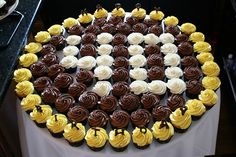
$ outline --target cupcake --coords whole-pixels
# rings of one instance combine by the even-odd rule
[[[192,117],[193,121],[194,120],[200,119],[202,115],[206,112],[206,108],[205,107],[201,101],[197,99],[191,99],[187,101],[186,104],[187,107],[189,112]]]
[[[36,42],[44,44],[50,41],[51,39],[51,35],[46,31],[41,31],[37,33],[34,37],[34,38]]]
[[[116,32],[116,28],[113,24],[109,23],[104,24],[101,28],[102,32],[107,32],[111,34],[115,34]]]
[[[168,33],[169,33],[176,37],[176,36],[180,34],[180,30],[178,26],[177,26],[170,25],[166,26],[165,30],[166,28],[165,32]]]
[[[201,92],[198,97],[202,102],[208,109],[215,105],[216,104],[218,100],[218,96],[217,95],[213,90],[209,89],[206,89],[202,91]]]
[[[141,128],[148,127],[148,125],[151,119],[151,115],[148,110],[144,109],[137,109],[137,110],[132,112],[131,116],[130,120],[131,119],[132,124],[134,128],[137,127]]]
[[[97,57],[96,56],[96,60],[97,66],[102,66],[100,65],[107,66],[111,67],[114,61],[113,57],[112,57],[109,55],[102,55]]]
[[[76,46],[68,45],[70,46],[66,46],[63,50],[64,57],[65,56],[77,56],[77,55],[79,51],[79,50]]]
[[[173,16],[169,16],[165,18],[164,21],[165,26],[169,26],[170,25],[174,26],[178,25],[179,21],[177,17]]]
[[[50,53],[56,53],[56,47],[51,44],[44,44],[42,47],[41,51],[40,52],[41,55],[43,56]]]
[[[142,8],[141,9],[141,4],[139,3],[138,2],[135,6],[136,8],[132,10],[131,15],[132,16],[138,18],[141,23],[145,18],[146,16],[146,10]]]
[[[65,69],[63,66],[58,64],[55,64],[48,67],[48,75],[53,81],[55,77],[61,73],[62,73],[66,70]]]
[[[85,45],[86,44],[94,44],[96,41],[96,35],[92,33],[86,33],[82,36],[81,43]]]
[[[73,98],[74,96],[75,101],[78,97],[79,99],[79,96],[85,92],[87,88],[85,84],[83,83],[82,83],[75,82],[71,84],[68,88],[68,94],[70,94]]]
[[[186,89],[186,83],[182,80],[178,78],[174,78],[169,80],[168,81],[166,85],[170,91],[170,93],[175,94],[183,94],[183,93]]]
[[[164,69],[162,66],[152,66],[149,70],[148,68],[147,75],[149,82],[150,82],[154,80],[164,80],[165,76]]]
[[[129,74],[132,81],[138,80],[142,80],[143,81],[147,79],[147,72],[145,68],[133,68],[135,69],[130,69],[130,70]]]
[[[210,77],[218,76],[220,72],[220,68],[217,63],[216,63],[212,61],[206,61],[201,67],[203,74],[205,74],[207,76],[212,76]]]
[[[116,3],[115,6],[116,7],[113,9],[111,14],[113,15],[111,16],[120,17],[124,20],[125,14],[125,12],[120,3]]]
[[[75,25],[74,25],[70,27],[69,26],[68,33],[70,35],[78,35],[78,36],[83,34],[84,29],[81,25],[77,24]]]
[[[83,93],[79,98],[79,104],[84,107],[90,111],[91,111],[96,108],[97,108],[97,103],[99,98],[97,94],[95,92],[89,91],[87,91]]]
[[[161,121],[166,120],[164,121],[169,121],[169,117],[172,112],[168,106],[166,106],[158,105],[154,107],[152,111],[152,115],[154,123],[156,121]]]
[[[164,66],[164,60],[162,56],[160,54],[154,53],[155,54],[150,54],[147,58],[147,64],[148,68],[150,68],[154,66],[162,66],[160,67]]]
[[[71,95],[67,94],[63,94],[61,95],[57,98],[55,102],[55,106],[56,110],[60,113],[64,113],[64,114],[68,112],[70,108],[71,108],[75,105],[75,101],[73,97]]]
[[[118,25],[118,24],[123,22],[123,18],[122,17],[114,16],[110,16],[108,20],[108,23],[114,25],[114,26]]]
[[[148,44],[150,45],[145,45],[144,52],[146,56],[148,56],[155,53],[159,54],[160,52],[160,47],[158,45],[154,44]]]
[[[117,129],[123,128],[123,129],[127,128],[129,123],[130,117],[130,116],[126,111],[120,110],[115,110],[111,116],[110,114],[110,123],[113,129],[114,128],[119,128]]]
[[[65,19],[64,20],[62,24],[64,27],[64,28],[68,29],[73,26],[78,24],[78,20],[74,18],[70,17],[69,17]]]
[[[156,10],[151,11],[149,15],[150,19],[156,21],[160,21],[164,18],[164,14],[161,10],[160,12],[160,8],[155,7],[154,9]]]
[[[203,33],[199,32],[195,32],[191,34],[190,33],[189,40],[193,43],[195,43],[201,41],[205,41],[205,35]]]
[[[45,76],[47,74],[48,70],[48,68],[45,63],[41,62],[42,61],[38,61],[34,63],[30,66],[30,70],[34,78],[39,78],[37,77]]]
[[[176,42],[176,43],[180,44],[180,43],[189,41],[189,36],[185,34],[179,33],[181,34],[179,34],[175,36],[176,40],[175,38]]]
[[[67,44],[73,46],[77,46],[78,48],[81,41],[81,37],[77,35],[69,35],[66,39]]]
[[[20,66],[28,68],[29,67],[34,63],[38,61],[38,58],[36,54],[30,53],[26,53],[28,54],[24,54],[19,57],[19,64]]]
[[[102,128],[98,127],[93,127],[89,129],[86,134],[85,139],[87,144],[90,149],[94,151],[98,151],[102,150],[105,146],[108,139],[108,136],[106,130]]]
[[[216,90],[220,87],[221,83],[220,79],[218,78],[220,77],[215,77],[205,76],[202,80],[202,84],[205,89],[209,89]]]
[[[196,67],[198,64],[198,62],[196,58],[192,56],[184,56],[181,60],[181,68],[184,69],[186,67]]]
[[[148,92],[148,85],[145,81],[139,80],[135,80],[137,81],[133,81],[130,85],[130,89],[132,89],[130,91],[134,93],[136,95],[140,95],[145,93]]]
[[[187,80],[199,80],[202,76],[202,71],[197,67],[186,67],[184,70],[184,78]]]
[[[109,118],[108,115],[102,110],[98,109],[93,111],[89,114],[88,120],[89,126],[92,127],[99,127],[106,128]]]
[[[146,20],[145,18],[143,22],[147,27],[148,28],[154,25],[158,24],[158,21],[152,20],[153,19],[146,18]]]
[[[86,27],[84,31],[84,33],[91,33],[95,35],[99,35],[97,34],[101,33],[101,30],[99,26],[95,25],[90,25]]]
[[[53,36],[54,35],[59,35],[63,34],[63,29],[64,29],[61,25],[57,24],[53,24],[55,25],[50,26],[47,31],[49,32],[49,34]]]
[[[114,83],[112,87],[112,95],[118,98],[119,98],[124,95],[130,92],[130,88],[128,83],[126,82],[120,81],[115,83]]]
[[[101,65],[97,67],[96,67],[94,71],[94,77],[98,80],[109,80],[111,78],[112,74],[112,70],[109,66],[105,66]]]
[[[77,82],[85,84],[87,87],[91,86],[91,85],[93,82],[93,72],[91,71],[81,70],[77,73],[76,73],[75,77]]]
[[[97,53],[100,55],[110,55],[113,48],[113,46],[108,44],[103,44],[99,46],[97,46]]]
[[[52,84],[53,84],[51,79],[48,77],[47,77],[43,76],[45,77],[40,77],[36,79],[33,83],[35,90],[39,93],[40,93],[46,88],[52,86]]]
[[[179,78],[183,76],[183,71],[178,67],[167,67],[165,70],[165,72],[166,78],[170,79],[175,78]]]
[[[119,33],[126,35],[128,35],[131,31],[132,29],[130,25],[124,22],[122,22],[116,25],[116,32]]]
[[[140,149],[144,149],[150,147],[148,146],[152,143],[153,139],[153,136],[151,131],[147,128],[140,128],[136,127],[132,132],[132,136],[133,144],[134,144],[136,148]]]
[[[43,56],[41,61],[47,65],[48,67],[55,64],[59,64],[59,59],[56,54],[52,53],[49,53]]]
[[[142,46],[138,45],[130,45],[128,48],[129,55],[132,56],[139,54],[143,54],[144,50],[143,50]]]
[[[28,43],[26,46],[25,44],[24,51],[25,51],[29,53],[33,53],[36,54],[42,50],[42,44],[40,43],[35,42],[32,42]]]
[[[187,107],[182,107],[177,109],[170,115],[170,119],[172,124],[175,128],[176,131],[180,133],[182,133],[186,131],[190,126],[192,122],[191,115],[188,110]]]
[[[181,32],[185,34],[189,35],[195,32],[196,30],[196,26],[194,24],[190,23],[183,23],[180,27]]]
[[[169,33],[164,33],[160,35],[159,38],[160,42],[163,44],[174,43],[175,39],[173,35]]]
[[[107,95],[109,96],[105,96],[101,97],[100,101],[98,102],[99,106],[100,109],[104,111],[108,114],[112,114],[112,112],[116,110],[118,105],[118,103],[117,98],[111,95]]]
[[[107,19],[105,18],[98,18],[100,19],[96,19],[93,21],[93,25],[95,25],[101,27],[105,24],[107,23]]]
[[[213,57],[212,53],[207,52],[203,52],[199,54],[196,56],[196,57],[199,63],[203,65],[206,61],[214,61],[214,55]]]
[[[102,18],[107,18],[108,14],[108,11],[105,9],[99,4],[96,6],[96,9],[94,13],[94,17],[97,19]]]
[[[168,54],[164,57],[164,65],[167,66],[175,67],[179,65],[180,63],[180,56],[177,54],[170,54],[172,53]]]
[[[71,123],[70,123],[65,126],[63,135],[64,137],[68,142],[71,146],[79,146],[83,144],[85,135],[86,133],[85,127],[80,123],[73,122]]]
[[[125,20],[127,24],[128,23],[131,27],[132,26],[136,24],[139,23],[139,19],[135,17],[131,16],[125,18],[127,19]]]
[[[140,104],[140,98],[136,95],[131,93],[127,93],[129,94],[126,94],[120,98],[119,102],[119,106],[122,107],[120,108],[128,112],[128,113],[132,113],[130,112],[134,111],[139,108]]]
[[[90,56],[83,56],[85,57],[81,57],[79,60],[78,58],[77,65],[80,69],[81,71],[81,69],[86,70],[92,70],[96,65],[96,59],[94,57]]]
[[[101,33],[97,35],[97,39],[96,40],[98,44],[102,45],[103,44],[107,44],[111,43],[111,42],[113,39],[113,35],[109,33],[105,32],[104,32],[102,33]]]
[[[134,32],[143,34],[147,34],[148,29],[147,25],[146,25],[143,23],[138,23],[134,25],[133,24],[132,31]]]
[[[68,113],[67,114],[68,119],[72,122],[81,123],[85,126],[87,122],[87,119],[89,115],[89,112],[85,107],[76,105],[76,106],[73,107],[69,109]]]
[[[26,68],[20,68],[16,70],[15,69],[13,76],[14,74],[13,79],[14,81],[18,83],[24,81],[28,81],[32,78],[32,74],[31,71]]]
[[[181,95],[175,94],[173,94],[169,97],[168,97],[167,101],[167,105],[173,112],[178,108],[183,107],[185,104],[185,100],[183,96]]]
[[[144,94],[143,94],[141,98],[141,102],[142,108],[146,109],[150,111],[152,111],[152,110],[155,106],[159,105],[160,101],[160,99],[158,95],[148,92]]]
[[[51,44],[56,47],[56,50],[61,50],[65,47],[66,43],[66,41],[63,35],[56,35],[52,36],[50,40],[50,44]]]
[[[124,57],[128,58],[129,54],[127,47],[123,45],[116,45],[113,47],[112,54],[114,58],[122,56],[123,57]]]
[[[168,143],[170,141],[174,134],[174,128],[171,123],[170,123],[166,121],[159,121],[155,122],[152,128],[153,137],[160,143]]]
[[[112,77],[113,82],[117,82],[121,81],[128,82],[129,78],[129,74],[130,75],[128,70],[122,67],[118,67],[120,68],[116,68],[113,72]]]
[[[115,129],[111,131],[110,130],[109,137],[109,142],[111,146],[113,149],[114,150],[118,152],[122,152],[122,151],[126,150],[130,142],[130,137],[131,139],[129,132],[123,129]]]
[[[80,50],[80,56],[82,57],[89,56],[96,57],[96,47],[92,44],[85,44],[87,45],[83,45]]]
[[[143,43],[144,39],[144,38],[143,34],[136,32],[132,33],[131,33],[127,36],[128,42],[129,44],[134,45],[138,45]]]
[[[191,56],[193,53],[193,45],[192,47],[191,43],[187,42],[183,42],[179,44],[178,47],[178,53],[182,56]]]
[[[152,94],[156,94],[160,96],[160,98],[161,100],[164,96],[166,92],[167,88],[166,83],[160,80],[154,80],[150,83],[148,83],[148,88],[149,92],[154,93]]]
[[[39,106],[40,105],[36,106],[35,107],[31,113],[30,112],[30,117],[36,124],[38,126],[43,128],[46,127],[46,122],[52,115],[52,108],[50,106],[46,105],[41,105]]]
[[[162,27],[156,24],[157,25],[154,25],[148,28],[148,33],[152,33],[158,36],[160,36],[163,32]]]
[[[54,83],[55,87],[56,87],[62,92],[66,92],[68,91],[68,87],[73,83],[73,78],[71,74],[65,73],[61,73],[54,79]]]
[[[86,27],[91,24],[93,19],[93,15],[89,13],[88,13],[86,9],[85,9],[81,11],[81,13],[78,18],[79,23],[84,27]]]
[[[150,33],[144,36],[144,43],[148,45],[155,45],[159,43],[160,42],[160,38],[159,40],[158,36],[154,35],[156,34]]]
[[[112,86],[110,82],[106,81],[97,81],[93,88],[92,87],[92,91],[96,93],[97,95],[101,97],[103,96],[107,96],[109,95],[111,90],[112,90]]]
[[[197,42],[193,45],[194,52],[201,53],[206,52],[210,52],[212,49],[211,45],[207,42],[201,41]]]
[[[51,105],[55,105],[54,104],[56,100],[60,95],[61,94],[58,88],[57,88],[53,86],[49,87],[48,87],[43,90],[41,94],[41,97],[44,103]]]
[[[65,115],[61,114],[55,114],[53,115],[47,120],[46,125],[48,129],[52,136],[57,137],[55,138],[60,138],[64,135],[63,134],[64,129],[67,124],[67,119]]]
[[[203,88],[201,81],[195,80],[189,80],[191,81],[187,81],[186,84],[186,96],[190,98],[198,98],[198,96],[202,90]]]
[[[147,64],[147,60],[146,57],[140,54],[136,54],[138,55],[135,55],[129,58],[129,63],[132,67],[133,68],[138,68],[143,67]]]
[[[160,50],[164,55],[171,54],[176,54],[178,51],[178,49],[176,45],[171,43],[167,43],[163,45],[162,45]]]
[[[24,98],[21,100],[20,104],[23,110],[27,112],[33,111],[32,110],[36,107],[34,106],[38,106],[40,105],[42,101],[40,96],[36,94],[30,94],[28,95]]]
[[[120,56],[121,57],[116,57],[114,61],[113,65],[115,69],[121,67],[128,69],[129,65],[129,62],[127,58]]]
[[[33,83],[32,83],[28,81],[21,81],[23,82],[19,82],[16,86],[15,91],[18,97],[25,97],[30,94],[34,93],[34,88]]]

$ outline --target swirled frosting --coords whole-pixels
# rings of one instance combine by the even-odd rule
[[[117,98],[112,95],[107,95],[109,96],[105,96],[101,97],[100,101],[98,103],[100,108],[104,111],[110,113],[116,110],[118,103]]]
[[[150,33],[144,36],[144,40],[145,44],[158,44],[160,41],[159,37],[157,36],[153,33]]]
[[[156,122],[155,122],[152,128],[152,132],[154,137],[155,138],[161,141],[166,141],[170,139],[174,134],[174,129],[171,123],[164,121],[158,121]]]
[[[78,20],[74,19],[76,18],[69,17],[65,19],[64,19],[63,23],[62,23],[65,28],[69,28],[73,26],[78,24]]]
[[[111,131],[110,130],[109,137],[109,142],[113,147],[118,148],[122,148],[127,146],[130,142],[131,137],[128,131],[121,129],[115,129]]]
[[[24,111],[33,110],[35,106],[36,106],[40,105],[42,101],[40,96],[36,94],[30,94],[26,96],[26,97],[22,99],[21,103],[20,103],[22,108]]]
[[[166,83],[160,80],[155,80],[150,83],[148,83],[148,90],[153,93],[156,94],[161,95],[165,94],[167,88],[166,87]]]
[[[143,54],[144,50],[143,49],[140,45],[131,45],[128,47],[129,55],[133,56],[139,54]]]
[[[208,76],[218,76],[220,72],[220,68],[217,63],[216,63],[212,61],[206,61],[201,67],[203,73]]]
[[[204,105],[208,106],[212,106],[216,104],[218,100],[218,96],[217,95],[213,90],[209,89],[205,89],[203,92],[202,90],[199,96],[198,96],[200,100],[201,100]]]
[[[164,62],[165,66],[169,66],[174,67],[178,66],[180,63],[180,56],[177,54],[170,54],[172,53],[168,54],[164,57]]]
[[[131,91],[132,92],[137,95],[145,93],[148,91],[148,85],[145,81],[139,80],[135,80],[137,81],[133,81],[130,85]]]
[[[55,104],[55,108],[56,108],[58,112],[62,113],[66,113],[70,110],[68,109],[71,108],[75,105],[75,101],[73,97],[71,95],[67,94],[62,94],[56,99]]]
[[[46,125],[49,130],[53,133],[58,133],[63,132],[64,129],[67,124],[67,119],[65,115],[61,114],[55,114],[53,115],[47,120]]]
[[[131,112],[135,110],[139,107],[140,103],[140,100],[138,96],[134,94],[130,93],[124,95],[120,98],[119,103],[120,107],[124,110],[129,111],[127,112]]]
[[[201,41],[196,42],[193,46],[194,52],[201,53],[206,52],[210,52],[212,50],[211,45],[207,42]]]
[[[27,81],[31,79],[32,77],[31,71],[25,68],[22,68],[15,70],[13,76],[14,74],[13,80],[14,78],[14,81],[18,83],[23,81]]]
[[[189,112],[192,116],[199,116],[203,115],[206,111],[206,109],[202,102],[200,100],[196,99],[191,99],[187,101],[186,104],[187,107]]]
[[[109,79],[112,75],[112,69],[110,67],[101,65],[97,67],[96,67],[94,71],[94,77],[97,77],[99,81],[100,80],[105,80]]]
[[[39,105],[41,106],[36,106],[30,114],[30,118],[40,124],[41,123],[46,123],[46,122],[52,115],[52,108],[48,105]]]
[[[102,56],[98,56],[96,59],[96,62],[99,67],[101,65],[106,66],[110,66],[108,67],[112,66],[112,65],[114,61],[113,57],[112,57],[109,55],[100,55]]]
[[[90,56],[85,56],[81,58],[80,58],[77,63],[78,67],[85,70],[90,70],[96,66],[96,59],[94,57]]]
[[[150,17],[150,19],[160,21],[164,18],[164,13],[162,11],[158,10],[155,10],[151,11],[149,15]]]
[[[118,68],[116,68],[113,72],[112,76],[113,82],[126,81],[127,82],[129,78],[130,74],[129,76],[129,72],[126,68],[120,67]]]
[[[135,56],[130,57],[129,61],[130,65],[134,68],[142,67],[146,65],[146,61],[147,61],[145,56],[144,56],[140,54],[136,54],[138,55],[133,55]]]
[[[171,25],[176,26],[179,22],[178,18],[174,16],[169,16],[164,19],[164,24],[167,26]]]
[[[31,42],[29,43],[25,46],[24,50],[30,53],[37,53],[41,51],[42,49],[42,44],[41,43]]]
[[[201,41],[205,41],[205,35],[203,33],[199,32],[195,32],[193,33],[189,36],[189,40],[195,43]]]
[[[68,119],[71,121],[78,122],[76,123],[81,123],[87,120],[88,116],[89,116],[89,112],[85,107],[76,105],[76,106],[73,107],[69,109],[68,113],[67,114]]]
[[[112,12],[112,16],[124,17],[125,16],[125,12],[123,8],[121,8],[121,5],[117,5],[119,6],[115,6],[117,7],[113,9]]]
[[[207,52],[203,52],[199,54],[196,56],[196,57],[200,64],[203,64],[207,61],[214,61],[214,55],[213,57],[212,53]]]
[[[136,7],[138,8],[133,9],[131,13],[132,16],[137,18],[140,19],[144,19],[146,15],[146,10],[140,7]]]
[[[127,38],[129,43],[135,45],[141,44],[144,40],[144,38],[143,34],[136,32],[134,33],[129,34]]]
[[[113,38],[112,34],[105,32],[102,33],[98,35],[97,34],[97,39],[96,40],[100,45],[105,44],[106,44],[110,43],[113,39]]]
[[[109,55],[111,52],[113,48],[113,46],[108,44],[103,44],[99,46],[98,45],[97,50],[99,55]]]
[[[35,38],[35,41],[41,43],[46,43],[50,41],[51,37],[51,35],[46,31],[41,31],[37,33],[34,38]]]
[[[60,35],[63,31],[63,27],[61,25],[57,24],[50,26],[48,29],[49,34],[52,35]]]
[[[163,45],[162,45],[160,49],[161,52],[165,55],[169,54],[173,54],[177,53],[178,49],[176,45],[171,43],[167,43]]]
[[[79,98],[79,104],[89,110],[91,110],[95,108],[98,102],[99,98],[97,94],[95,92],[91,91],[87,91],[83,93]]]
[[[148,110],[144,109],[139,109],[137,110],[132,112],[131,116],[131,120],[134,125],[134,126],[138,127],[142,127],[140,128],[147,126],[149,124],[151,117],[151,115]]]
[[[110,122],[113,127],[118,128],[124,128],[128,126],[130,118],[129,114],[125,111],[121,110],[115,110],[111,116],[110,117]]]
[[[173,78],[173,79],[168,80],[167,85],[166,85],[170,90],[171,93],[176,94],[182,94],[186,89],[186,83],[181,79],[177,78]]]
[[[132,133],[132,137],[133,143],[134,143],[141,147],[143,146],[150,145],[152,143],[153,139],[153,135],[151,131],[147,128],[140,128],[136,127],[133,131]]]
[[[117,82],[113,84],[112,95],[117,96],[115,97],[119,97],[126,94],[126,93],[130,92],[130,88],[127,82],[122,81],[118,81],[120,82]]]
[[[93,127],[88,130],[87,131],[85,138],[86,141],[88,146],[94,148],[99,148],[103,147],[106,143],[108,139],[108,136],[106,130],[102,128],[98,127]]]
[[[94,13],[94,17],[97,18],[106,18],[108,15],[108,11],[105,9],[101,7],[103,6],[97,5],[97,7],[95,8],[97,8]]]
[[[129,72],[130,77],[136,80],[145,80],[147,77],[147,72],[145,68],[133,68],[135,69],[131,69]]]
[[[19,82],[16,86],[15,90],[16,94],[20,97],[26,97],[28,95],[33,93],[34,92],[34,88],[33,83],[32,83],[28,81],[21,81],[23,82]]]
[[[70,123],[65,126],[63,135],[66,140],[68,140],[68,141],[73,143],[74,142],[78,142],[83,140],[84,138],[86,133],[85,128],[81,123]]]
[[[170,43],[174,43],[174,36],[172,34],[168,33],[164,33],[159,36],[160,41],[164,44]]]
[[[110,91],[112,90],[112,86],[110,82],[106,81],[97,81],[97,82],[94,86],[92,90],[93,91],[98,95],[100,96],[100,97],[109,95]]]
[[[63,50],[63,54],[66,56],[76,56],[78,54],[79,50],[76,46],[70,45],[68,46],[66,46]]]
[[[168,79],[177,78],[181,77],[182,75],[183,77],[183,71],[178,67],[167,67],[165,70],[165,74]]]
[[[210,89],[215,90],[220,87],[221,83],[220,79],[217,77],[216,77],[212,76],[214,77],[206,76],[202,79],[202,84],[205,89]]]
[[[178,108],[183,107],[185,104],[185,99],[182,95],[176,94],[172,94],[167,100],[167,106],[173,111],[174,111]]]
[[[190,23],[186,22],[188,23],[184,23],[180,26],[180,30],[184,33],[188,35],[194,33],[196,30],[196,26],[194,24]]]
[[[38,61],[38,59],[37,55],[36,55],[32,53],[26,53],[28,54],[24,54],[20,56],[19,60],[19,64],[24,67],[28,67],[34,63]]]
[[[88,118],[88,122],[90,127],[102,127],[106,126],[107,123],[109,119],[108,115],[102,110],[98,109],[97,110],[93,110],[90,114]]]
[[[145,109],[150,110],[152,110],[154,106],[158,105],[160,103],[160,99],[159,96],[150,92],[146,92],[148,93],[144,93],[141,98],[142,107]]]
[[[74,46],[80,44],[81,40],[81,37],[77,35],[69,35],[66,39],[67,44]]]

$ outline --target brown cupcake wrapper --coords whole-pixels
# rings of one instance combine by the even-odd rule
[[[103,149],[105,149],[103,148],[107,145],[106,144],[105,142],[104,146],[98,148],[94,147],[89,147],[91,146],[87,145],[90,149],[97,152],[97,151],[101,151]]]
[[[150,144],[145,145],[143,146],[139,146],[135,143],[133,143],[136,148],[139,149],[143,150],[148,148],[150,145]]]
[[[111,148],[115,151],[117,152],[121,152],[125,151],[128,147],[128,145],[124,147],[119,148],[113,147],[110,143]]]
[[[71,142],[67,140],[66,140],[71,146],[76,147],[83,145],[85,140],[83,138],[83,140],[76,142]]]
[[[50,133],[53,137],[58,138],[62,138],[63,136],[63,131],[58,133],[54,133],[49,130]]]

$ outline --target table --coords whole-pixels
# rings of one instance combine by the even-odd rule
[[[216,105],[206,112],[200,120],[193,122],[188,131],[182,134],[176,133],[170,142],[166,144],[160,144],[154,141],[150,146],[150,148],[143,150],[135,149],[132,143],[130,143],[129,147],[126,151],[122,152],[116,152],[110,149],[110,146],[104,147],[106,148],[99,152],[94,152],[89,149],[85,144],[79,147],[73,147],[68,144],[63,138],[59,139],[52,137],[46,128],[44,129],[38,128],[34,123],[29,117],[29,115],[22,110],[18,102],[17,108],[19,129],[20,135],[21,144],[22,152],[24,157],[48,157],[46,156],[55,157],[76,157],[80,156],[87,157],[101,157],[106,155],[110,157],[122,157],[129,156],[142,157],[146,155],[150,157],[162,156],[191,157],[198,157],[206,155],[211,155],[215,153],[215,149],[218,126],[220,106],[220,89],[218,89],[217,92],[219,99]]]

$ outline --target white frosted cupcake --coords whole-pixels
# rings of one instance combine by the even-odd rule
[[[96,59],[94,57],[90,56],[86,56],[81,58],[80,58],[77,63],[77,66],[81,69],[88,70],[92,70],[96,65]]]
[[[170,43],[174,43],[175,38],[174,37],[172,34],[168,33],[164,33],[159,36],[160,41],[164,44]]]
[[[70,46],[66,46],[63,50],[64,57],[65,56],[77,56],[77,55],[79,51],[79,50],[76,46],[68,45]]]
[[[94,92],[100,96],[100,97],[107,96],[108,96],[111,90],[112,90],[112,86],[110,82],[106,81],[98,81],[94,86],[92,90]]]
[[[135,45],[141,44],[144,40],[144,38],[143,34],[135,32],[136,33],[133,33],[129,34],[127,38],[128,42],[128,43],[132,45],[132,44]]]
[[[67,56],[61,59],[63,60],[60,61],[60,65],[61,65],[65,68],[68,73],[72,73],[76,72],[77,68],[77,63],[78,59],[76,57],[72,56]]]
[[[146,80],[147,78],[147,70],[144,68],[133,68],[135,69],[131,69],[129,72],[130,78],[134,80]]]
[[[165,94],[167,89],[166,84],[166,83],[160,80],[155,80],[150,83],[148,83],[148,89],[151,93],[156,94],[160,96],[160,98],[163,98]]]
[[[100,55],[102,56],[98,56],[96,59],[96,62],[98,66],[102,65],[106,66],[110,66],[108,67],[112,66],[112,65],[114,61],[113,57],[112,57],[109,55]]]
[[[183,93],[186,89],[186,83],[181,79],[177,78],[173,78],[169,80],[168,79],[167,86],[170,91],[170,93],[175,94],[183,94]]]
[[[97,40],[96,40],[100,45],[104,44],[108,44],[112,42],[111,41],[113,40],[113,35],[109,33],[105,32],[102,33],[98,35],[97,36]]]
[[[178,52],[178,49],[176,45],[171,43],[167,43],[163,45],[162,45],[160,49],[161,52],[165,55],[170,54],[174,54]]]
[[[112,75],[112,70],[109,66],[105,66],[101,65],[102,66],[97,66],[99,67],[95,68],[94,73],[94,77],[98,78],[96,79],[99,80],[110,80],[110,79]]]
[[[165,70],[165,74],[168,79],[177,78],[182,77],[183,76],[183,72],[182,69],[181,69],[178,67],[167,67]]]
[[[154,44],[155,45],[159,43],[160,41],[159,37],[152,33],[148,34],[144,36],[144,40],[145,44],[149,44],[147,45],[151,44]]]
[[[164,65],[167,66],[175,67],[179,65],[180,63],[181,58],[180,57],[178,54],[167,54],[164,58]]]
[[[143,46],[137,45],[130,45],[128,48],[129,55],[132,56],[139,54],[143,54],[144,50],[142,47]]]
[[[132,68],[136,68],[143,67],[145,66],[147,61],[146,62],[146,57],[140,54],[136,54],[138,55],[135,55],[131,57],[130,56],[129,63],[132,67]]]
[[[148,85],[145,81],[139,80],[135,80],[137,81],[133,81],[130,85],[131,90],[130,91],[137,95],[138,95],[148,92]]]
[[[66,39],[67,44],[70,45],[75,46],[79,46],[79,45],[81,41],[81,37],[77,35],[69,35]]]
[[[103,44],[97,47],[97,51],[99,55],[109,55],[111,52],[113,48],[113,46],[108,44]]]

